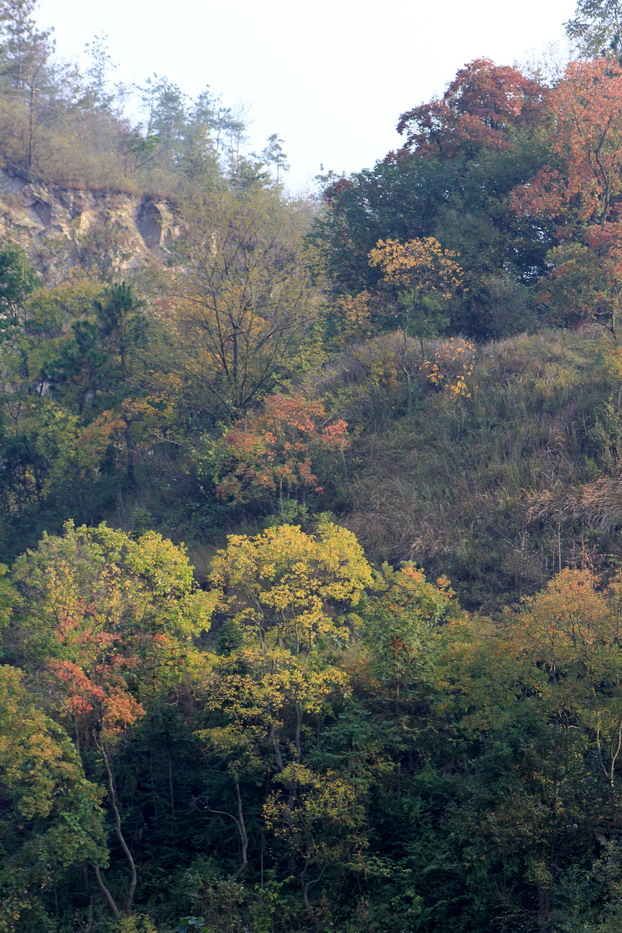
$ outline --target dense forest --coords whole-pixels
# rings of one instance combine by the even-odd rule
[[[168,79],[154,76],[137,89],[115,85],[106,43],[96,38],[82,67],[57,61],[52,34],[37,27],[35,0],[0,0],[0,168],[9,177],[61,193],[98,192],[103,214],[87,231],[14,232],[0,253],[0,933],[618,933],[622,925],[622,9],[616,0],[581,0],[567,29],[575,57],[564,69],[518,69],[480,58],[461,67],[442,96],[397,116],[402,147],[350,177],[324,176],[320,195],[294,198],[284,186],[288,157],[276,132],[260,154],[247,151],[245,121],[208,88],[193,101]],[[119,194],[165,201],[173,232],[157,256],[132,255],[103,208]]]

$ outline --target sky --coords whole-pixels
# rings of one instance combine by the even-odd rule
[[[312,190],[314,178],[321,170],[350,173],[372,165],[400,143],[394,127],[401,113],[442,93],[463,63],[485,56],[502,65],[566,56],[563,23],[573,15],[576,0],[521,0],[512,4],[491,0],[409,0],[313,0],[149,0],[39,0],[37,19],[40,26],[54,26],[58,56],[76,61],[93,36],[107,36],[111,57],[118,64],[115,79],[138,84],[153,74],[170,79],[193,97],[208,85],[229,106],[242,108],[249,128],[249,148],[261,151],[269,134],[277,133],[284,141],[291,168],[287,179],[291,191]]]

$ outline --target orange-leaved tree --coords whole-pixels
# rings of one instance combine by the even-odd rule
[[[402,114],[397,128],[399,133],[406,135],[405,149],[425,157],[433,156],[440,159],[455,158],[461,155],[472,157],[483,148],[494,149],[506,149],[511,146],[513,130],[537,125],[541,121],[547,94],[546,88],[511,67],[496,65],[488,59],[476,59],[460,69],[442,98],[433,100]]]
[[[619,766],[622,759],[622,643],[620,627],[620,598],[622,583],[619,573],[605,590],[601,589],[599,579],[588,570],[565,569],[555,576],[542,591],[527,600],[509,640],[517,655],[537,669],[540,676],[539,691],[564,729],[579,729],[593,747],[599,767],[609,786],[614,789],[619,779]]]
[[[315,471],[317,458],[324,454],[343,452],[349,445],[346,421],[330,417],[321,401],[306,399],[300,395],[289,396],[278,394],[266,398],[262,411],[249,414],[246,418],[235,423],[223,436],[218,446],[224,473],[217,487],[220,496],[238,502],[276,498],[281,512],[287,501],[311,492],[320,493],[322,488]]]
[[[571,228],[577,224],[604,223],[618,220],[622,198],[622,67],[610,58],[585,62],[574,62],[569,65],[564,78],[550,95],[549,103],[552,119],[551,132],[553,160],[528,181],[514,191],[511,202],[516,211],[527,217],[556,218],[562,228]]]
[[[620,224],[622,208],[622,66],[610,57],[592,61],[570,63],[563,79],[550,94],[552,159],[529,180],[515,189],[510,197],[511,208],[537,228],[543,224],[548,228],[555,225],[558,244],[547,255],[549,274],[541,283],[542,300],[556,318],[566,323],[597,322],[604,325],[615,337],[622,282],[622,228]]]

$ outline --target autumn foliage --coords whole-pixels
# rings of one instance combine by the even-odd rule
[[[602,58],[587,62],[575,62],[569,65],[564,78],[550,94],[549,105],[552,119],[551,123],[553,163],[544,167],[528,182],[516,190],[512,200],[515,209],[527,215],[553,215],[562,225],[568,222],[597,223],[617,221],[622,187],[621,173],[622,161],[622,68],[614,60]]]
[[[301,396],[272,395],[266,399],[262,410],[234,424],[224,435],[220,445],[230,469],[220,481],[217,487],[218,494],[235,502],[242,502],[267,496],[280,499],[308,492],[321,492],[322,488],[314,471],[316,459],[324,453],[342,453],[349,445],[346,421],[329,417],[322,402],[305,399]]]
[[[162,182],[179,200],[145,197],[134,215],[152,259],[127,254],[126,233],[102,216],[98,236],[49,221],[59,235],[36,237],[37,273],[17,246],[0,249],[0,543],[0,802],[0,933],[319,933],[613,933],[622,929],[622,349],[622,65],[618,62],[620,2],[582,0],[568,31],[610,50],[554,76],[476,60],[462,67],[441,97],[407,110],[399,121],[403,147],[345,179],[328,174],[324,201],[285,194],[279,175],[285,160],[277,136],[261,157],[241,154],[242,124],[207,92],[192,103],[168,81],[150,83],[148,135],[115,117],[116,96],[104,94],[105,51],[84,85],[59,96],[43,87],[54,71],[45,66],[36,85],[19,86],[33,62],[19,57],[48,43],[27,20],[33,0],[5,0],[3,12],[27,11],[19,46],[9,43],[10,16],[0,19],[0,161],[13,184],[10,133],[32,134],[31,187],[44,190],[42,146],[94,110],[89,126],[100,139],[116,131],[108,180],[122,151],[125,180]]]
[[[470,388],[469,383],[473,374],[476,350],[475,346],[468,341],[451,338],[438,344],[430,355],[430,359],[425,359],[421,365],[421,370],[430,384],[442,390],[446,390],[451,398],[470,397]]]
[[[405,138],[404,148],[422,157],[433,156],[444,159],[451,159],[463,153],[472,155],[482,148],[505,149],[511,146],[513,130],[537,125],[542,118],[547,92],[540,84],[524,76],[514,68],[496,65],[488,59],[477,59],[460,69],[441,99],[437,99],[403,113],[396,128]]]
[[[456,260],[459,256],[455,251],[443,249],[438,241],[433,236],[421,239],[416,239],[403,243],[392,239],[379,241],[370,253],[369,260],[371,266],[380,268],[386,281],[400,289],[413,289],[416,293],[432,291],[445,298],[450,298],[461,283],[461,270]]]
[[[151,531],[135,542],[102,524],[96,530],[67,523],[63,537],[45,536],[37,549],[22,556],[15,569],[15,578],[29,604],[34,623],[25,638],[25,649],[41,657],[44,670],[61,711],[75,721],[87,740],[113,740],[145,713],[145,700],[179,665],[187,661],[192,633],[209,624],[209,600],[193,591],[192,570],[184,553]]]

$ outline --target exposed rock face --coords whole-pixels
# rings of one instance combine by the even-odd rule
[[[100,257],[107,251],[109,264],[117,271],[134,268],[154,260],[164,260],[179,232],[171,203],[157,197],[133,195],[121,192],[74,189],[30,182],[6,168],[0,168],[0,236],[4,239],[22,243],[38,264],[50,270],[57,266],[66,267],[75,263],[85,264],[85,252]]]

